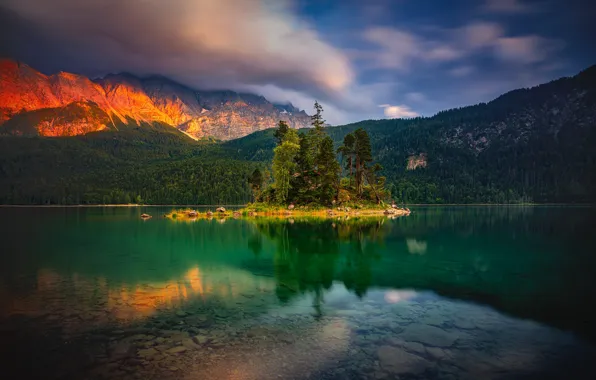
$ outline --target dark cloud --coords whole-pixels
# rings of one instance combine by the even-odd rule
[[[286,1],[248,0],[84,0],[4,0],[3,5],[3,18],[11,21],[2,26],[3,41],[2,48],[11,55],[28,59],[30,64],[50,70],[61,69],[94,75],[109,72],[129,71],[138,74],[161,74],[196,87],[236,87],[244,85],[274,85],[332,99],[336,98],[353,81],[353,73],[348,59],[338,50],[321,40],[315,30],[295,16]]]

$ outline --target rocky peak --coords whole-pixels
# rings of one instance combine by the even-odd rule
[[[86,133],[94,130],[94,124],[98,130],[106,128],[104,113],[114,126],[116,121],[129,124],[131,120],[138,122],[162,122],[177,128],[194,138],[210,137],[225,140],[242,137],[256,131],[275,127],[279,120],[284,120],[293,128],[309,127],[310,121],[308,115],[291,105],[274,105],[262,96],[248,93],[238,93],[230,90],[208,91],[196,90],[161,76],[141,78],[128,73],[111,74],[99,79],[93,80],[81,75],[63,72],[47,76],[23,64],[10,60],[0,60],[0,123],[6,122],[18,114],[49,108],[54,109],[54,113],[66,112],[68,104],[89,102],[102,111],[101,120],[93,120],[96,113],[84,115],[85,107],[78,106],[76,115],[84,118],[85,128],[72,128],[64,125],[64,131],[60,131],[60,121],[65,118],[53,117],[52,131],[46,130],[36,117],[21,117],[18,125],[23,125],[23,120],[37,124],[24,127],[25,131],[37,131],[38,135],[57,136]],[[7,133],[0,125],[0,134]],[[70,124],[77,122],[68,117]]]

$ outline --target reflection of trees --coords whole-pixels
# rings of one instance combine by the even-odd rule
[[[257,221],[257,226],[259,231],[276,242],[276,250],[274,256],[274,268],[277,285],[276,293],[281,302],[288,302],[294,295],[308,293],[314,296],[314,306],[317,316],[322,314],[321,306],[324,301],[324,291],[330,289],[335,278],[342,280],[347,288],[362,297],[371,283],[371,260],[376,258],[374,246],[371,242],[383,240],[384,220],[358,219],[346,219],[331,221],[290,221],[270,219]]]

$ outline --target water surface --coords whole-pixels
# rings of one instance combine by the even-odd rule
[[[0,224],[3,247],[0,257],[0,323],[3,369],[22,378],[287,379],[360,379],[595,378],[596,336],[594,304],[596,300],[596,260],[595,209],[578,207],[419,207],[407,218],[314,220],[283,219],[171,221],[160,217],[168,208],[112,208],[0,208]],[[155,216],[141,221],[143,211]]]

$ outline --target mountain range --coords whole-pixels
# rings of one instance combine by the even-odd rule
[[[170,123],[177,116],[198,112],[199,107],[179,113],[157,113],[156,109],[187,107],[196,99],[201,108],[215,109],[221,101],[212,91],[206,101],[201,92],[181,92],[173,83],[162,78],[140,79],[126,75],[110,76],[97,81],[80,80],[106,96],[107,101],[100,103],[101,97],[92,102],[76,94],[59,95],[74,101],[63,106],[51,90],[51,81],[60,81],[59,75],[47,77],[48,88],[22,86],[11,94],[13,101],[2,103],[18,104],[26,110],[15,114],[15,107],[2,111],[6,120],[0,128],[5,133],[0,139],[0,204],[35,204],[124,203],[137,200],[151,204],[191,204],[244,203],[252,199],[247,177],[255,168],[270,169],[275,141],[272,129],[261,130],[233,140],[224,124],[217,138],[228,141],[194,140],[189,137],[182,118]],[[596,65],[572,77],[563,78],[531,88],[511,91],[490,102],[441,112],[429,118],[370,120],[325,129],[338,147],[347,133],[363,127],[370,136],[374,159],[384,167],[383,174],[395,201],[406,203],[487,203],[554,202],[593,203],[596,199]],[[54,114],[75,120],[97,119],[99,113],[109,121],[118,119],[127,108],[126,122],[117,122],[101,130],[72,136],[47,138],[36,134],[40,119],[47,121]],[[147,106],[131,109],[128,96],[111,94],[141,88],[149,100],[137,104]],[[54,104],[54,108],[33,110],[43,93],[43,101]],[[162,98],[163,104],[153,99],[169,91],[180,95]],[[262,99],[263,107],[281,109],[263,99],[253,95],[255,101]],[[276,113],[296,117],[293,107]],[[219,96],[228,99],[235,93],[222,92]],[[27,73],[36,73],[27,67],[19,69]],[[248,126],[246,132],[263,128]],[[222,118],[229,117],[221,107]],[[58,87],[66,89],[80,88],[76,86]],[[24,139],[19,135],[35,135]]]
[[[284,120],[293,128],[309,127],[310,119],[306,113],[289,104],[283,105],[271,103],[262,96],[231,91],[198,91],[161,76],[140,78],[130,74],[114,74],[93,80],[81,75],[63,72],[47,76],[23,63],[3,58],[0,62],[0,133],[17,135],[72,136],[105,130],[117,130],[124,124],[139,124],[143,122],[160,122],[174,127],[195,139],[208,138],[227,140],[241,137],[256,131],[274,127],[280,120]]]

